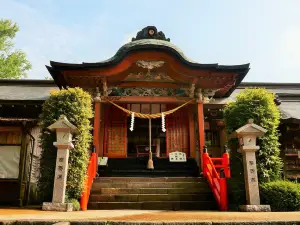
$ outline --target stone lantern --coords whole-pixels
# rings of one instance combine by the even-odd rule
[[[53,143],[57,148],[56,166],[55,173],[54,181],[53,194],[52,202],[44,202],[42,209],[49,211],[72,211],[73,207],[71,203],[65,203],[65,194],[67,177],[68,167],[69,150],[73,148],[72,139],[74,133],[78,132],[77,128],[72,124],[68,120],[64,115],[61,115],[57,121],[48,127],[51,131],[56,131],[57,141]]]
[[[240,211],[270,211],[270,205],[260,205],[260,201],[258,179],[257,172],[256,157],[255,152],[259,150],[260,147],[256,145],[257,137],[262,136],[267,132],[267,130],[253,123],[253,119],[249,119],[247,124],[240,128],[235,131],[232,136],[238,138],[240,146],[238,152],[242,153],[243,157],[244,173],[245,186],[246,194],[247,205],[240,206]]]

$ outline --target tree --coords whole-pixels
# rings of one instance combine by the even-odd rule
[[[280,122],[280,113],[279,109],[275,103],[275,96],[273,93],[261,88],[256,88],[252,89],[247,89],[238,94],[235,102],[228,103],[224,110],[224,117],[225,117],[227,133],[230,134],[247,123],[247,119],[254,119],[254,123],[261,126],[267,130],[266,134],[258,139],[259,141],[260,149],[257,153],[257,164],[259,181],[261,182],[280,179],[283,164],[280,158],[279,139],[278,127]]]
[[[1,19],[0,22],[0,79],[19,79],[27,76],[26,72],[31,69],[31,64],[26,58],[26,54],[22,51],[13,49],[14,45],[12,41],[16,34],[20,30],[16,23],[14,23],[10,20]]]

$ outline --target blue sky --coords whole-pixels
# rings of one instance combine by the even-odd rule
[[[138,31],[148,25],[154,25],[171,39],[172,43],[180,47],[186,56],[200,63],[216,63],[228,65],[250,63],[251,69],[244,81],[259,82],[300,82],[300,0],[209,0],[205,1],[197,0],[78,0],[0,0],[0,17],[12,19],[20,25],[20,31],[15,39],[16,47],[24,50],[33,66],[32,70],[28,74],[28,78],[35,79],[42,79],[49,74],[44,66],[49,64],[49,60],[76,63],[101,61],[110,57]]]

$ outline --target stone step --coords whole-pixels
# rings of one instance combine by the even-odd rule
[[[91,194],[208,194],[212,193],[208,186],[207,187],[195,188],[101,188],[97,189],[93,188],[91,191]]]
[[[107,195],[101,194],[103,195],[98,195],[92,194],[89,199],[89,202],[145,202],[162,201],[166,202],[167,201],[192,201],[190,202],[199,201],[214,201],[213,195],[211,194],[125,194]]]
[[[204,182],[205,180],[204,178],[198,177],[98,177],[94,179],[94,182],[96,182],[113,183],[118,182]]]
[[[99,175],[101,177],[163,177],[167,176],[170,177],[180,177],[185,176],[196,177],[200,174],[199,173],[197,169],[183,169],[177,170],[173,169],[165,170],[167,169],[161,170],[156,170],[158,169],[153,170],[141,169],[111,169],[101,170],[100,168]]]
[[[102,188],[198,188],[207,187],[207,183],[203,182],[155,182],[125,182],[121,183],[113,182],[115,183],[107,182],[109,183],[101,182],[94,182],[92,186],[92,190],[94,190]]]
[[[192,170],[197,169],[197,166],[189,165],[177,165],[179,166],[173,165],[164,165],[158,166],[160,165],[154,165],[154,171],[156,170],[160,171],[161,170]],[[98,167],[102,170],[116,169],[123,170],[147,170],[147,164],[143,165],[137,165],[119,166],[114,166],[110,165],[107,167]]]
[[[151,201],[147,202],[89,202],[88,207],[88,209],[97,209],[99,210],[104,209],[108,210],[109,209],[134,209],[155,210],[216,210],[217,206],[214,202],[210,201],[192,201],[194,202],[188,201]]]

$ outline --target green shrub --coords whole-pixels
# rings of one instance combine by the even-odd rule
[[[57,149],[52,145],[56,140],[56,136],[55,132],[48,132],[47,127],[55,122],[62,114],[66,116],[70,122],[77,126],[79,132],[73,138],[74,149],[70,150],[66,194],[70,199],[72,198],[79,199],[81,195],[82,189],[84,182],[89,156],[88,151],[92,140],[90,120],[93,116],[92,109],[92,100],[90,95],[86,92],[79,88],[70,88],[67,90],[53,91],[49,99],[45,101],[40,118],[41,118],[41,123],[43,134],[41,137],[41,145],[42,149],[41,160],[41,172],[38,185],[44,201],[51,201],[52,197],[53,186]]]
[[[232,210],[238,210],[238,206],[240,205],[244,205],[246,204],[246,200],[245,185],[244,181],[243,164],[242,155],[236,151],[232,151],[231,153],[230,151],[230,157],[231,163],[230,161],[231,178],[227,180],[228,188],[228,196],[229,202],[228,202]]]
[[[270,182],[261,184],[260,187],[260,194],[262,203],[271,205],[272,212],[273,211],[299,211],[300,209],[300,184],[294,183],[290,181],[273,181],[275,182]]]
[[[80,209],[80,204],[78,200],[73,198],[74,199],[68,199],[67,198],[66,203],[72,203],[73,205],[73,211],[79,211]]]
[[[273,93],[261,88],[255,88],[253,89],[246,89],[237,95],[235,102],[228,103],[224,110],[224,117],[225,117],[227,133],[230,134],[247,123],[248,119],[254,119],[254,123],[261,126],[267,130],[266,134],[262,137],[258,138],[258,144],[260,148],[256,155],[257,157],[257,168],[259,181],[263,182],[276,180],[281,178],[281,173],[283,164],[279,156],[280,152],[279,146],[280,146],[278,138],[279,138],[278,128],[280,121],[280,112],[274,101],[275,97]]]

